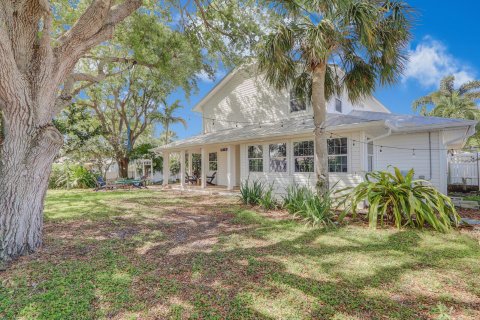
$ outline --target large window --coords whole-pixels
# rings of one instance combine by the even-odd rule
[[[270,144],[269,147],[269,166],[270,172],[286,172],[287,170],[287,162],[286,147],[286,143],[280,143],[276,144]]]
[[[314,141],[302,141],[300,142],[294,142],[293,146],[294,160],[294,172],[314,172]]]
[[[249,172],[263,172],[263,149],[262,145],[251,145],[253,146],[248,146],[248,158]]]
[[[329,172],[348,172],[348,153],[347,138],[337,138],[333,139],[327,139],[328,153],[328,164]]]
[[[209,153],[209,170],[212,171],[217,171],[218,166],[217,157],[217,153],[215,152],[211,153]]]
[[[297,96],[294,91],[290,91],[290,112],[295,112],[302,111],[306,110],[306,103],[304,98],[302,97]]]

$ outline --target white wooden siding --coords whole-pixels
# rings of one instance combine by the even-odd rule
[[[247,124],[277,121],[291,117],[308,117],[312,115],[312,110],[308,107],[306,111],[294,112],[290,113],[290,97],[286,90],[280,92],[268,85],[264,78],[252,72],[242,70],[234,74],[228,82],[223,85],[214,95],[204,102],[203,109],[203,126],[204,132],[212,132],[237,127],[241,127]],[[339,98],[342,102],[342,113],[346,114],[355,109],[367,111],[389,112],[376,100],[371,98],[367,98],[362,102],[356,105],[352,105],[348,99],[346,92]],[[331,98],[327,103],[327,112],[332,113],[336,113],[335,108],[335,98]]]
[[[430,172],[430,158],[429,145],[429,140],[428,133],[415,133],[394,135],[375,141],[375,151],[374,170],[386,170],[389,165],[394,166],[406,171],[412,168],[415,170],[415,178],[421,178],[428,180],[442,192],[446,192],[446,168],[444,168],[447,155],[445,150],[440,151],[442,145],[440,142],[440,132],[431,132],[431,175]],[[388,146],[394,146],[407,149],[380,148],[381,145]],[[415,155],[412,153],[415,148]]]
[[[239,186],[241,182],[249,179],[249,181],[260,180],[267,184],[273,184],[276,192],[281,195],[285,193],[288,186],[294,184],[315,187],[316,183],[315,173],[294,173],[293,142],[298,141],[313,140],[313,134],[307,136],[257,141],[253,140],[249,143],[244,143],[235,146],[234,156],[236,157],[235,166],[236,174],[235,185]],[[428,180],[442,192],[446,194],[447,174],[447,153],[444,146],[441,132],[431,132],[431,176],[430,172],[430,157],[428,137],[428,133],[397,134],[375,141],[373,170],[386,170],[391,166],[395,166],[407,172],[412,167],[415,171],[415,178],[420,178]],[[366,135],[363,131],[340,133],[337,135],[348,138],[348,173],[329,173],[331,187],[335,185],[337,189],[356,185],[362,181],[367,170],[366,149]],[[287,143],[287,172],[269,172],[269,145],[275,143]],[[229,144],[224,145],[207,146],[207,154],[211,152],[217,152],[217,177],[214,183],[223,186],[227,186],[227,151],[219,151],[223,148],[227,148]],[[247,146],[261,144],[263,148],[263,172],[248,172]],[[212,175],[213,171],[208,170],[206,175]],[[388,148],[388,146],[401,148],[403,149]],[[415,155],[412,154],[415,148]],[[339,137],[335,135],[331,138]]]
[[[227,151],[220,151],[224,148],[228,148],[228,144],[224,146],[206,146],[207,156],[207,161],[209,161],[208,157],[210,153],[217,152],[217,168],[216,173],[217,171],[216,177],[212,183],[222,186],[227,186],[228,181],[227,178]],[[207,176],[211,176],[216,170],[209,170],[209,165],[207,162]],[[237,149],[234,149],[234,156],[237,157]],[[239,184],[238,177],[234,185],[238,186]]]
[[[313,135],[299,138],[295,138],[279,140],[272,140],[260,142],[245,143],[240,145],[240,173],[241,181],[250,181],[259,180],[268,185],[272,184],[277,194],[284,195],[288,186],[295,184],[315,188],[316,182],[315,173],[299,173],[294,171],[293,142],[300,141],[313,140]],[[356,185],[363,180],[364,172],[362,165],[363,150],[360,143],[354,143],[352,139],[359,140],[361,133],[355,132],[341,135],[348,138],[348,173],[329,173],[330,184],[338,189]],[[269,144],[276,143],[287,143],[287,172],[269,172]],[[249,172],[247,153],[247,149],[249,145],[257,145],[259,144],[263,145],[263,172]]]

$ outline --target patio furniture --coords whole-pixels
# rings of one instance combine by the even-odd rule
[[[98,176],[96,180],[96,186],[94,190],[94,191],[105,190],[112,190],[116,188],[117,188],[117,186],[114,182],[114,184],[108,183],[104,180],[102,176]]]
[[[122,179],[115,181],[115,185],[119,188],[125,189],[134,188],[146,188],[146,181],[145,177],[142,177],[142,179]]]
[[[132,184],[134,188],[135,187],[140,189],[143,188],[148,189],[146,184],[147,182],[147,176],[145,175],[141,177],[140,180],[133,180]]]
[[[211,176],[207,176],[206,179],[207,184],[210,185],[216,185],[213,182],[214,178],[215,180],[216,174],[218,172],[214,172]]]
[[[197,178],[197,177],[193,175],[191,176],[190,176],[187,174],[185,174],[185,182],[188,184],[193,184],[191,185],[197,184],[198,179]]]

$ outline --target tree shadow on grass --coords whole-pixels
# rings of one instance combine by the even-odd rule
[[[145,224],[142,214],[131,213],[112,222],[110,217],[94,221],[84,221],[68,238],[53,228],[48,230],[48,237],[59,242],[50,244],[44,256],[40,253],[18,265],[18,276],[26,268],[28,276],[23,284],[0,286],[0,298],[7,302],[0,302],[0,315],[13,318],[30,313],[46,319],[60,314],[65,319],[79,314],[120,318],[139,313],[141,318],[254,319],[297,318],[327,319],[337,315],[362,318],[386,318],[409,319],[425,318],[429,308],[442,300],[415,293],[394,297],[384,293],[405,275],[415,270],[441,265],[448,271],[458,267],[458,262],[448,266],[445,261],[459,261],[472,255],[478,248],[473,243],[459,238],[451,240],[452,247],[421,248],[423,233],[411,230],[384,234],[368,232],[363,229],[319,229],[307,228],[289,220],[272,220],[253,213],[234,214],[231,204],[206,203],[205,198],[193,198],[173,208],[165,208],[154,223]],[[456,308],[475,310],[478,306],[458,300],[450,302]],[[366,257],[372,260],[358,267],[356,259]],[[54,306],[60,303],[65,313],[55,313]],[[67,230],[76,223],[59,222]],[[151,202],[140,200],[142,210]],[[70,295],[79,299],[68,299]],[[359,234],[349,234],[359,230]],[[41,290],[36,289],[41,282]]]

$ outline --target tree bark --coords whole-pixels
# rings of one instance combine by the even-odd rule
[[[117,156],[116,161],[117,159],[118,169],[118,174],[120,178],[128,178],[128,174],[129,158],[124,156]]]
[[[47,188],[52,164],[63,143],[63,137],[51,123],[37,128],[31,128],[19,118],[23,115],[16,114],[12,115],[8,113],[4,115],[7,125],[5,138],[0,150],[0,261],[7,261],[14,257],[35,251],[42,244],[43,203]]]
[[[312,96],[311,100],[314,117],[315,131],[314,129],[315,136],[314,140],[315,150],[314,165],[315,163],[315,172],[317,179],[316,187],[319,194],[325,194],[329,189],[328,162],[327,137],[325,133],[326,119],[327,114],[326,109],[325,86],[325,78],[327,65],[326,63],[322,63],[314,68],[312,80]]]
[[[52,120],[58,112],[71,102],[73,91],[73,81],[67,81],[74,70],[76,63],[93,47],[112,37],[115,25],[122,21],[142,4],[142,0],[125,0],[121,2],[100,0],[93,0],[77,21],[60,37],[52,40],[53,13],[48,1],[0,1],[0,111],[2,115],[2,140],[0,144],[0,263],[11,260],[21,255],[35,251],[42,244],[43,205],[52,164],[63,143],[63,137],[53,125]]]

